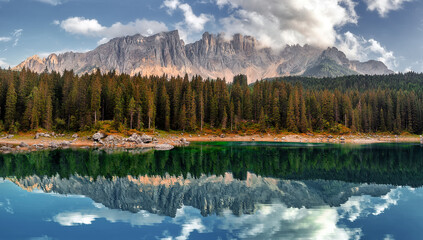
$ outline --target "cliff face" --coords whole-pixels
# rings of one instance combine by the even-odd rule
[[[229,81],[237,74],[246,74],[250,82],[258,79],[291,75],[301,75],[325,60],[330,60],[336,63],[336,68],[348,69],[339,72],[351,74],[386,74],[393,73],[381,62],[375,61],[361,62],[348,60],[343,53],[335,48],[321,49],[307,45],[303,46],[295,45],[286,47],[280,52],[263,46],[253,37],[236,34],[227,40],[224,36],[204,33],[201,39],[191,44],[186,44],[180,39],[178,31],[169,31],[146,37],[138,35],[115,38],[91,51],[84,53],[77,53],[69,52],[57,55],[52,54],[42,59],[37,56],[30,57],[13,69],[19,70],[24,67],[40,73],[45,70],[61,72],[72,69],[75,73],[80,74],[91,72],[98,68],[105,73],[114,70],[119,73],[150,75],[161,75],[166,74],[174,76],[187,74],[213,78],[225,78]],[[325,75],[323,72],[315,76]]]
[[[388,185],[377,185],[346,183],[347,182],[318,180],[312,181],[301,181],[283,180],[258,176],[249,173],[246,180],[242,181],[233,178],[232,174],[226,172],[225,176],[201,176],[200,178],[163,176],[152,177],[144,176],[135,177],[129,176],[120,178],[116,177],[109,179],[102,177],[94,179],[90,177],[75,176],[65,179],[58,176],[49,178],[34,176],[21,179],[9,179],[23,188],[31,192],[35,187],[47,192],[54,192],[62,194],[84,195],[109,208],[135,212],[146,210],[152,213],[174,217],[177,210],[183,206],[192,206],[201,210],[202,215],[207,215],[215,213],[219,214],[226,209],[230,209],[235,215],[254,213],[256,204],[265,204],[277,202],[283,203],[288,207],[304,207],[308,208],[325,205],[336,206],[346,202],[352,196],[368,195],[379,196],[387,194],[393,187]]]

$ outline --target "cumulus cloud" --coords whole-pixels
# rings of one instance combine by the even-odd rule
[[[130,212],[122,211],[115,209],[109,209],[101,205],[97,205],[95,209],[91,209],[78,211],[74,212],[65,212],[57,214],[53,217],[53,221],[58,223],[63,226],[67,226],[88,225],[93,223],[96,219],[103,218],[112,223],[119,222],[125,222],[130,224],[133,226],[149,226],[160,223],[164,220],[165,217],[154,214],[149,213],[145,211],[141,211],[135,214]]]
[[[104,26],[99,23],[96,19],[86,19],[83,17],[72,17],[62,21],[55,20],[53,23],[59,26],[67,32],[72,34],[93,37],[101,37],[99,44],[104,43],[111,39],[111,38],[124,36],[129,35],[139,34],[147,36],[160,32],[169,30],[163,22],[153,21],[148,20],[144,19],[136,19],[135,21],[124,24],[119,22],[115,23],[109,27]]]
[[[392,206],[397,204],[401,196],[401,192],[405,190],[402,188],[398,188],[392,190],[387,194],[379,198],[372,197],[367,195],[361,196],[353,196],[346,202],[339,207],[340,213],[341,218],[345,218],[352,222],[360,218],[366,217],[370,215],[381,215],[384,211]]]
[[[260,239],[355,239],[361,237],[361,230],[344,228],[337,225],[339,218],[338,211],[334,208],[326,207],[310,209],[302,208],[289,208],[282,204],[272,204],[270,205],[261,205],[254,215],[243,215],[239,217],[232,215],[229,211],[224,214],[225,217],[218,228],[228,231],[235,235],[235,238]]]
[[[190,42],[193,34],[203,32],[206,24],[209,22],[214,20],[214,17],[212,15],[201,13],[200,15],[196,15],[193,11],[191,6],[186,3],[182,3],[178,0],[164,0],[162,7],[168,8],[168,12],[170,15],[174,11],[178,9],[182,12],[184,17],[184,21],[179,22],[174,25],[179,30],[181,38],[185,41]]]
[[[60,213],[57,215],[53,217],[53,221],[58,223],[63,226],[69,226],[84,225],[82,224],[88,225],[92,223],[97,217],[97,215],[89,214],[84,214],[80,212],[67,212],[65,213]]]
[[[61,0],[35,0],[42,3],[50,4],[48,5],[56,6],[61,4],[64,2]]]
[[[390,69],[394,69],[398,66],[397,60],[393,52],[388,50],[380,44],[377,40],[373,39],[368,40],[362,37],[356,35],[348,31],[342,35],[337,35],[337,41],[335,45],[342,51],[346,54],[348,58],[356,60],[365,61],[372,59],[376,59],[385,63]]]
[[[403,4],[407,2],[411,2],[414,0],[363,0],[365,1],[367,5],[367,9],[370,11],[377,11],[380,16],[382,17],[386,17],[389,12],[392,11],[402,8]]]
[[[289,0],[285,1],[275,0],[256,1],[254,0],[217,0],[216,4],[220,7],[228,6],[232,9],[231,14],[227,17],[220,19],[224,32],[231,34],[240,33],[254,36],[262,42],[270,46],[281,48],[288,44],[310,44],[323,47],[331,46],[335,43],[337,34],[336,29],[350,23],[355,25],[359,19],[355,11],[355,2],[351,0],[324,0],[320,1],[310,0]]]
[[[180,4],[179,0],[166,0],[162,3],[164,4],[160,7],[165,7],[169,9],[168,13],[171,14],[174,9],[175,11]]]

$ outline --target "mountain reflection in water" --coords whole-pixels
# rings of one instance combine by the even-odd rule
[[[357,146],[316,144],[312,145],[290,144],[268,144],[213,143],[209,144],[199,144],[166,152],[156,151],[137,153],[124,151],[109,153],[99,150],[61,150],[16,154],[0,155],[0,176],[8,181],[0,181],[0,193],[6,197],[0,198],[0,209],[11,209],[16,199],[2,188],[11,182],[23,189],[15,197],[24,194],[30,199],[42,192],[44,197],[73,196],[92,199],[92,205],[82,207],[73,202],[67,209],[51,209],[49,217],[44,217],[48,222],[75,228],[95,224],[106,224],[99,220],[104,219],[111,224],[119,222],[137,226],[149,227],[158,231],[149,237],[168,239],[215,239],[219,238],[276,239],[285,238],[336,239],[365,238],[370,236],[391,237],[391,232],[378,232],[374,229],[367,229],[358,223],[380,215],[400,200],[422,195],[422,190],[404,186],[420,187],[423,183],[423,147],[412,144],[378,144]],[[365,224],[369,227],[382,221]],[[178,231],[169,226],[179,226]],[[32,201],[41,205],[43,201]]]

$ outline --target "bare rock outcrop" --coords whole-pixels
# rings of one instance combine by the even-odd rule
[[[377,61],[360,62],[348,60],[344,53],[335,48],[322,49],[308,45],[301,46],[297,45],[287,46],[282,50],[275,50],[263,45],[253,37],[236,34],[229,39],[223,35],[215,35],[207,32],[203,34],[202,38],[194,43],[186,44],[180,39],[178,31],[176,30],[146,37],[138,35],[115,38],[91,51],[84,53],[67,52],[58,55],[52,54],[45,58],[34,56],[27,59],[13,69],[18,70],[25,68],[42,73],[45,69],[62,73],[66,70],[72,70],[78,74],[90,73],[98,68],[103,72],[115,71],[119,73],[150,75],[161,75],[166,74],[170,76],[199,75],[205,78],[224,78],[231,82],[234,75],[241,74],[247,75],[250,82],[264,78],[292,75],[301,75],[324,60],[331,60],[339,67],[347,69],[350,71],[341,71],[347,74],[389,74],[393,72],[386,67],[384,63]]]

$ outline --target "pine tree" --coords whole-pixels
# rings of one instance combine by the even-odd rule
[[[183,104],[180,111],[179,118],[179,128],[183,131],[185,131],[186,123],[186,108],[185,104]]]
[[[205,110],[204,109],[204,104],[203,95],[201,92],[199,95],[199,112],[200,128],[201,133],[203,130],[204,118],[204,114]]]
[[[297,123],[296,125],[295,107],[295,98],[294,94],[291,93],[289,97],[288,106],[287,117],[286,121],[288,122],[286,123],[288,131],[294,132],[298,132]]]
[[[226,107],[224,107],[223,110],[223,114],[221,123],[221,127],[222,129],[226,129],[227,124],[227,120],[228,116],[226,111]]]
[[[92,82],[91,87],[91,111],[93,115],[94,119],[94,124],[96,124],[99,116],[100,116],[101,98],[101,90],[102,90],[101,86],[101,82],[100,80],[101,76],[99,70],[98,70]]]
[[[379,116],[380,120],[380,131],[385,132],[386,132],[386,129],[385,118],[383,109],[381,107],[380,112],[380,118]]]
[[[52,121],[53,109],[51,97],[47,95],[45,119],[44,120],[44,128],[47,130],[51,130],[52,128]]]
[[[307,131],[307,127],[308,125],[306,115],[306,106],[304,98],[302,97],[300,101],[300,124],[299,128],[302,133],[308,132]]]
[[[128,109],[128,110],[130,118],[130,129],[133,129],[133,121],[134,113],[135,115],[137,108],[136,110],[136,105],[135,101],[133,97],[132,96],[129,102]]]
[[[5,116],[5,125],[7,129],[12,130],[12,129],[14,125],[15,118],[16,104],[17,100],[17,96],[13,82],[12,81],[9,85],[6,96]]]

